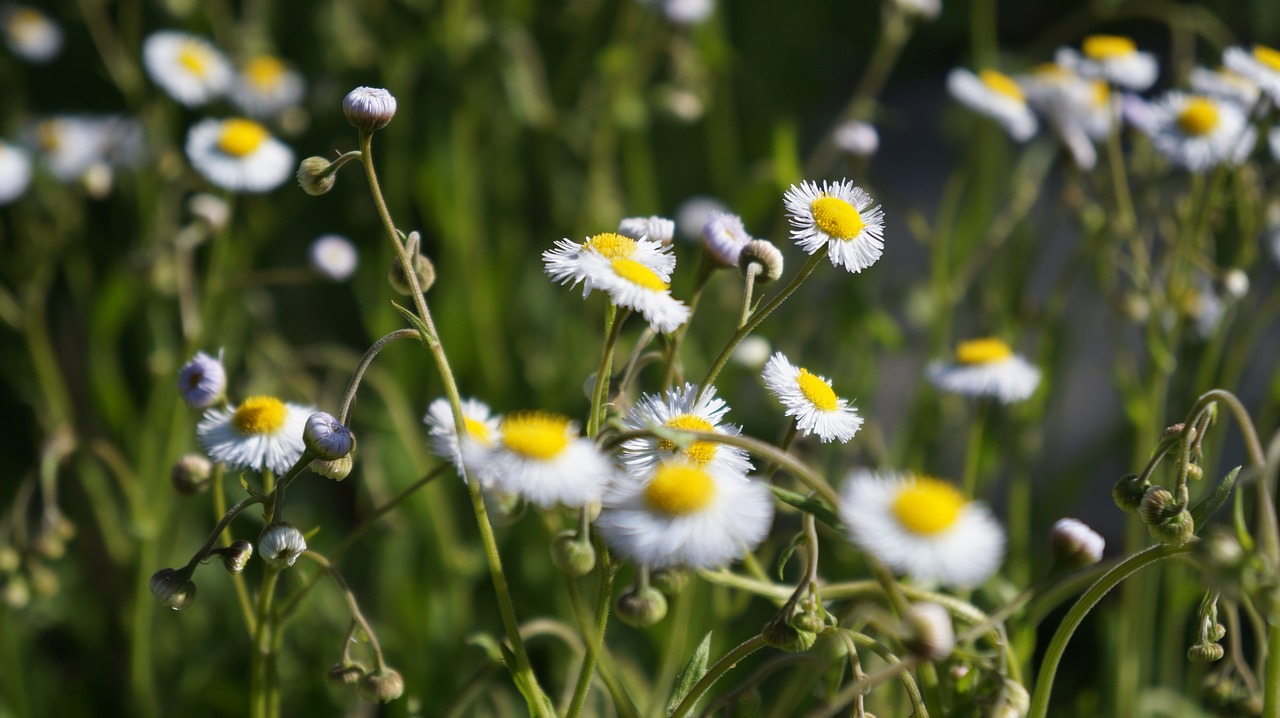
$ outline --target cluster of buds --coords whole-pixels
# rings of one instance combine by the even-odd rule
[[[400,673],[393,669],[386,667],[370,672],[364,665],[344,659],[343,661],[331,667],[327,673],[327,680],[333,686],[343,688],[355,687],[362,699],[376,703],[387,703],[400,697],[404,691],[404,682]]]
[[[1194,521],[1187,507],[1187,493],[1184,487],[1178,497],[1163,487],[1150,484],[1148,480],[1135,474],[1129,474],[1120,478],[1113,488],[1112,496],[1117,506],[1126,512],[1137,512],[1147,526],[1152,536],[1163,543],[1183,544],[1193,536],[1195,529]]]

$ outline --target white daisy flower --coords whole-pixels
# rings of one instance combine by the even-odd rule
[[[783,198],[789,222],[794,228],[790,234],[798,246],[811,255],[825,246],[829,248],[829,259],[835,267],[844,267],[848,272],[858,273],[875,263],[882,255],[884,217],[880,205],[870,209],[873,200],[866,192],[849,181],[843,179],[835,183],[803,181],[799,186],[792,185]]]
[[[187,405],[193,408],[206,408],[224,399],[227,382],[226,371],[222,361],[222,352],[219,350],[218,356],[214,357],[203,352],[198,352],[186,363],[180,369],[177,383],[180,396]]]
[[[879,474],[860,468],[852,472],[842,488],[840,514],[853,542],[862,550],[897,572],[927,583],[935,582],[954,588],[973,588],[985,582],[1001,565],[1005,543],[1002,529],[983,504],[969,501],[951,484],[937,479],[909,474]]]
[[[581,266],[586,276],[584,284],[604,291],[615,306],[625,307],[639,312],[656,332],[669,333],[688,321],[691,311],[687,305],[671,296],[669,283],[649,266],[637,260],[624,258],[610,259],[594,252],[582,253]]]
[[[153,81],[178,102],[189,107],[202,105],[227,92],[233,82],[233,72],[228,61],[216,47],[203,38],[176,31],[160,31],[151,34],[144,40],[142,50],[144,67]]]
[[[1055,61],[1087,78],[1104,79],[1118,86],[1138,91],[1146,90],[1153,85],[1158,75],[1158,62],[1152,53],[1138,51],[1133,40],[1122,36],[1097,34],[1086,37],[1083,41],[1079,52],[1070,48],[1060,48],[1055,55]]]
[[[926,20],[931,20],[936,18],[940,15],[942,8],[941,0],[895,0],[898,7],[908,14],[912,15],[916,15]]]
[[[467,432],[463,442],[459,442],[452,410],[447,398],[441,397],[432,402],[423,418],[429,429],[432,451],[437,455],[451,462],[462,477],[461,466],[464,462],[468,468],[475,466],[485,453],[491,450],[501,440],[500,417],[492,414],[490,408],[485,403],[470,398],[463,400],[461,407]]]
[[[828,379],[811,373],[805,368],[795,366],[780,352],[776,352],[764,367],[762,377],[766,387],[786,408],[785,416],[795,417],[797,426],[802,436],[817,434],[823,443],[837,440],[843,443],[848,442],[857,432],[863,423],[856,410],[846,399],[837,397]]]
[[[1045,63],[1018,77],[1018,83],[1025,91],[1028,105],[1047,118],[1049,125],[1071,155],[1075,164],[1082,169],[1091,169],[1096,165],[1097,155],[1093,142],[1107,139],[1118,118],[1118,103],[1114,101],[1110,86],[1103,80],[1089,80],[1056,63]]]
[[[1240,46],[1228,48],[1224,51],[1223,60],[1225,67],[1237,73],[1258,85],[1262,92],[1266,93],[1273,103],[1280,104],[1280,50],[1256,43],[1250,51]]]
[[[90,118],[74,116],[59,116],[41,120],[35,124],[31,131],[33,143],[38,150],[43,164],[60,182],[67,183],[78,181],[91,166],[101,161],[103,143],[99,124]]]
[[[855,120],[849,120],[838,125],[833,132],[832,138],[835,145],[844,151],[856,156],[865,158],[873,156],[877,152],[879,145],[879,136],[874,126],[866,122]]]
[[[673,239],[675,231],[675,224],[673,220],[658,216],[651,216],[647,217],[632,217],[621,219],[619,226],[618,233],[636,240],[647,239],[663,245],[670,245]]]
[[[285,568],[293,566],[297,559],[307,548],[305,537],[296,527],[284,522],[273,522],[264,528],[259,537],[258,553],[261,558],[270,565],[277,568]]]
[[[26,151],[17,146],[0,141],[0,205],[8,204],[22,195],[30,183],[31,175],[31,160]]]
[[[1021,356],[1013,353],[1008,344],[994,337],[960,342],[956,349],[954,361],[933,361],[927,368],[927,378],[940,390],[972,397],[992,396],[1007,404],[1028,399],[1034,392],[1040,380],[1040,371]]]
[[[300,458],[305,448],[303,436],[307,420],[315,410],[311,407],[285,402],[270,396],[254,396],[246,399],[235,407],[207,409],[196,430],[199,441],[209,458],[235,469],[270,470],[279,476],[286,473]]]
[[[358,265],[358,253],[355,246],[347,238],[334,234],[328,234],[317,238],[312,244],[309,251],[310,263],[313,269],[325,277],[336,282],[341,282],[351,277]]]
[[[525,412],[507,415],[501,422],[494,449],[478,457],[473,466],[481,485],[490,485],[499,492],[517,495],[542,508],[552,508],[558,504],[569,507],[581,507],[601,500],[606,483],[614,476],[615,468],[591,440],[579,436],[577,426],[569,418],[544,412]]]
[[[63,35],[61,29],[45,14],[31,7],[16,5],[7,5],[0,9],[0,27],[3,27],[4,38],[7,45],[16,55],[29,62],[39,64],[45,63],[55,58],[61,50],[63,43]]]
[[[706,21],[713,14],[715,7],[715,0],[666,0],[663,4],[663,10],[668,20],[676,24],[687,25],[695,25]]]
[[[714,568],[737,560],[756,547],[769,534],[774,512],[772,497],[767,484],[680,460],[659,463],[639,481],[631,480],[614,482],[608,489],[596,527],[617,553],[638,563],[655,568],[682,566],[694,568]]]
[[[599,257],[608,260],[624,259],[636,262],[646,267],[664,282],[669,280],[675,265],[675,257],[670,247],[654,239],[633,238],[622,233],[606,232],[591,236],[580,244],[567,239],[558,240],[554,249],[543,251],[544,270],[553,282],[574,286],[583,282],[583,296],[587,297],[594,288],[586,268],[586,257]]]
[[[186,152],[191,165],[212,184],[232,191],[256,193],[266,192],[278,186],[294,175],[294,156],[290,148],[272,136],[266,128],[254,121],[238,118],[224,120],[206,119],[193,126],[187,134]]]
[[[1014,79],[1002,73],[988,69],[976,74],[964,68],[955,68],[948,74],[947,87],[952,97],[969,108],[998,122],[1015,141],[1024,142],[1034,135],[1037,129],[1037,122],[1027,103],[1025,92]]]
[[[1256,142],[1256,131],[1249,124],[1244,112],[1237,105],[1208,97],[1171,91],[1155,104],[1155,129],[1151,136],[1154,146],[1174,165],[1196,173],[1222,164],[1237,165],[1246,159]]]
[[[694,196],[684,201],[677,209],[675,218],[677,231],[687,240],[698,240],[706,223],[714,212],[727,212],[728,208],[719,200],[705,196]]]
[[[259,55],[249,59],[240,69],[238,80],[231,89],[231,98],[247,114],[257,117],[267,117],[274,116],[298,104],[303,96],[305,85],[302,76],[278,58],[270,55]]]
[[[720,424],[730,409],[724,400],[716,397],[715,387],[710,387],[699,397],[697,384],[687,383],[682,387],[669,389],[664,395],[644,394],[629,410],[622,422],[627,431],[649,430],[656,427],[713,432],[729,436],[739,435],[741,429],[733,424]],[[747,454],[743,449],[711,441],[693,441],[681,449],[674,441],[652,437],[628,439],[621,446],[620,461],[631,475],[646,475],[661,461],[675,457],[717,472],[743,476],[753,468]]]
[[[1197,66],[1190,71],[1189,84],[1192,91],[1197,94],[1236,104],[1248,112],[1257,102],[1262,90],[1256,82],[1237,72],[1224,67],[1217,71]]]
[[[741,250],[754,239],[745,229],[741,218],[737,215],[726,212],[713,212],[705,223],[701,234],[704,247],[717,264],[726,267],[737,267]]]

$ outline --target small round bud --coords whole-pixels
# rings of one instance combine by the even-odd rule
[[[1246,273],[1238,268],[1232,268],[1222,275],[1221,280],[1222,290],[1225,296],[1234,301],[1238,301],[1244,298],[1248,293],[1250,286],[1250,282]]]
[[[680,568],[670,567],[653,571],[651,578],[652,585],[669,598],[679,595],[688,586],[690,579],[688,571]]]
[[[634,239],[647,239],[667,246],[672,243],[675,231],[675,224],[672,220],[657,216],[648,217],[631,217],[621,220],[618,229],[618,233]]]
[[[1216,643],[1200,643],[1193,646],[1188,650],[1187,655],[1188,660],[1194,663],[1210,663],[1215,662],[1223,658],[1225,652],[1222,646]]]
[[[233,542],[230,546],[214,550],[215,554],[219,555],[227,571],[234,575],[240,574],[247,565],[253,553],[253,547],[251,543],[242,539]]]
[[[1073,518],[1064,518],[1057,521],[1053,526],[1050,537],[1051,549],[1056,560],[1071,568],[1083,568],[1097,563],[1101,560],[1105,544],[1103,537],[1081,521]]]
[[[1157,524],[1148,524],[1148,531],[1157,540],[1167,544],[1183,544],[1194,535],[1194,521],[1189,511],[1184,509],[1169,516]]]
[[[1031,703],[1030,695],[1024,686],[1014,680],[1006,678],[1003,682],[999,705],[992,714],[993,718],[1023,718],[1028,714]]]
[[[404,682],[399,672],[389,668],[385,668],[377,672],[368,674],[360,681],[358,691],[360,696],[367,701],[386,703],[398,698],[404,693]]]
[[[1165,488],[1157,486],[1151,486],[1145,493],[1138,508],[1138,512],[1144,522],[1150,526],[1158,525],[1169,516],[1178,510],[1173,494]]]
[[[574,531],[570,530],[559,534],[553,542],[551,548],[552,559],[556,566],[567,575],[577,577],[586,575],[595,567],[596,559],[596,551],[590,542],[581,540]]]
[[[436,278],[436,274],[434,266],[430,259],[420,254],[414,254],[413,260],[420,290],[424,294],[431,288]],[[388,271],[388,281],[396,292],[405,296],[412,296],[413,290],[398,260],[393,262]]]
[[[326,679],[334,687],[348,687],[358,685],[366,675],[366,669],[358,663],[344,663],[334,664],[327,672]]]
[[[0,574],[10,573],[16,571],[21,563],[21,557],[17,550],[7,543],[0,545]]]
[[[220,357],[216,358],[199,351],[193,358],[183,365],[179,372],[178,385],[180,395],[185,403],[192,408],[205,408],[223,400],[227,383],[226,373]]]
[[[814,632],[799,629],[784,621],[778,620],[773,620],[763,628],[761,635],[767,645],[785,651],[795,653],[808,651],[816,641],[817,636]]]
[[[379,130],[387,126],[395,114],[397,105],[394,97],[386,89],[365,87],[358,87],[346,95],[343,102],[343,110],[348,122],[359,130],[371,132]]]
[[[355,449],[355,437],[348,428],[328,412],[315,412],[307,419],[303,434],[304,445],[311,454],[323,461],[330,461],[347,456]]]
[[[176,611],[184,610],[194,602],[196,594],[196,585],[189,578],[190,572],[185,569],[177,570],[170,568],[164,568],[154,574],[150,580],[150,592],[161,604]]]
[[[170,476],[173,487],[181,495],[193,495],[203,492],[209,488],[213,467],[212,461],[200,454],[187,454],[178,460],[171,469]]]
[[[1219,623],[1215,623],[1207,630],[1207,636],[1208,640],[1215,643],[1221,641],[1226,636],[1227,630],[1223,624]]]
[[[827,621],[823,617],[820,612],[815,609],[813,610],[805,610],[791,618],[791,625],[801,632],[808,632],[816,635],[825,631],[828,627]]]
[[[727,212],[715,212],[706,221],[702,230],[702,239],[705,250],[715,263],[724,267],[736,267],[743,248],[754,239],[745,229],[740,217]]]
[[[937,661],[949,656],[955,646],[955,634],[950,615],[941,605],[929,603],[911,605],[904,616],[906,633],[902,638],[904,646],[914,654],[930,661]]]
[[[312,461],[309,468],[315,473],[319,475],[336,481],[340,481],[346,478],[350,473],[353,467],[353,453],[336,459],[327,461],[317,460]]]
[[[1186,466],[1188,479],[1197,481],[1203,478],[1204,473],[1202,467],[1194,463],[1188,463]]]
[[[780,250],[770,242],[764,240],[754,239],[743,246],[738,257],[738,267],[741,274],[745,277],[754,265],[757,272],[755,280],[756,284],[767,284],[777,280],[782,275],[784,266],[784,259]]]
[[[1112,496],[1117,507],[1124,511],[1132,513],[1138,511],[1147,489],[1150,485],[1147,481],[1143,480],[1136,474],[1127,474],[1119,479],[1113,487]]]
[[[646,587],[642,590],[633,586],[619,596],[616,605],[616,612],[620,620],[629,625],[636,628],[646,628],[656,624],[664,618],[667,612],[667,601],[660,591],[652,587]]]
[[[279,568],[291,567],[307,546],[303,534],[296,528],[286,522],[273,522],[264,528],[259,538],[258,551],[263,560],[272,566]]]
[[[308,195],[319,196],[328,192],[335,186],[337,173],[332,170],[332,163],[324,157],[313,156],[305,159],[300,163],[296,173],[296,179],[299,185]]]
[[[1213,527],[1196,547],[1196,555],[1213,569],[1225,571],[1231,571],[1241,566],[1245,558],[1243,549],[1237,539],[1230,531],[1220,527]]]

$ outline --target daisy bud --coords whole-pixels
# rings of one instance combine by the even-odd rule
[[[734,267],[738,265],[739,255],[744,247],[754,239],[744,228],[741,218],[728,212],[715,212],[707,219],[702,231],[703,244],[706,251],[716,264],[725,267]]]
[[[667,613],[667,601],[660,591],[650,586],[640,589],[633,586],[617,598],[616,612],[620,620],[629,625],[636,628],[647,628],[661,621]]]
[[[1070,568],[1083,568],[1097,563],[1101,560],[1105,542],[1102,536],[1081,521],[1073,518],[1064,518],[1057,521],[1052,528],[1050,538],[1051,549],[1055,559]]]
[[[340,481],[346,478],[350,473],[353,467],[353,453],[336,459],[327,461],[317,460],[312,461],[310,467],[311,471],[319,475],[336,481]]]
[[[1221,641],[1225,636],[1227,632],[1226,627],[1220,623],[1215,623],[1207,630],[1207,636],[1208,640],[1215,643]]]
[[[289,524],[282,522],[274,522],[265,527],[259,538],[258,550],[260,555],[269,565],[279,568],[291,567],[295,562],[300,554],[307,548],[304,536],[298,529]]]
[[[196,193],[188,199],[187,207],[191,214],[205,222],[211,230],[216,232],[226,225],[230,214],[230,208],[226,201],[215,195],[207,193]]]
[[[1149,533],[1155,538],[1163,543],[1172,544],[1182,544],[1191,538],[1195,531],[1194,521],[1189,511],[1182,509],[1157,523],[1148,525]]]
[[[251,558],[253,551],[253,545],[245,540],[236,540],[228,547],[215,549],[211,552],[220,557],[227,571],[234,576],[241,573]]]
[[[1216,526],[1196,547],[1196,555],[1213,569],[1227,571],[1233,571],[1241,565],[1244,559],[1244,552],[1239,542],[1231,532]]]
[[[817,637],[814,632],[796,628],[785,621],[773,620],[762,631],[761,635],[767,645],[788,652],[797,653],[809,650],[815,642]]]
[[[343,102],[343,110],[348,122],[359,130],[371,132],[379,130],[388,125],[396,111],[396,100],[387,90],[379,88],[358,87],[346,95]]]
[[[170,568],[164,568],[154,574],[150,580],[150,590],[153,596],[163,605],[176,611],[184,610],[194,602],[196,594],[196,585],[190,579],[190,573],[187,569],[177,570]]]
[[[1193,663],[1211,663],[1222,659],[1225,653],[1223,647],[1216,643],[1200,643],[1193,646],[1187,651],[1187,659]]]
[[[589,541],[580,540],[573,530],[561,532],[552,543],[551,551],[553,561],[557,567],[567,575],[575,577],[583,576],[591,572],[596,562],[596,551]]]
[[[296,173],[296,179],[299,185],[308,195],[319,196],[329,192],[334,186],[336,182],[336,174],[333,170],[332,163],[324,157],[314,156],[304,159],[300,164]]]
[[[355,437],[348,428],[328,412],[315,412],[307,420],[303,435],[304,444],[309,452],[321,461],[330,461],[347,456],[355,449]]]
[[[930,661],[939,661],[951,654],[955,644],[955,635],[951,618],[946,609],[937,604],[923,603],[910,606],[905,615],[905,626],[908,632],[902,639],[906,648],[914,654]]]
[[[1174,496],[1167,489],[1157,486],[1152,486],[1147,489],[1139,505],[1138,512],[1144,522],[1150,526],[1156,525],[1178,510]]]
[[[223,400],[227,382],[227,378],[220,356],[216,358],[202,352],[199,352],[180,369],[178,381],[179,392],[184,402],[192,408],[205,408]]]
[[[403,679],[399,673],[393,669],[385,668],[377,672],[366,675],[360,682],[358,690],[361,697],[367,701],[386,703],[398,698],[404,693],[404,684]]]
[[[782,254],[774,244],[764,240],[752,240],[741,249],[738,259],[738,268],[745,278],[753,265],[757,268],[756,283],[761,284],[766,284],[777,280],[782,275],[784,264],[784,259]]]
[[[355,686],[365,678],[367,671],[363,666],[357,663],[344,663],[334,664],[327,672],[326,678],[329,683],[336,687],[344,687]]]
[[[681,593],[687,586],[690,579],[689,574],[685,569],[668,567],[656,570],[651,574],[651,584],[669,598],[673,597]]]
[[[675,224],[672,220],[657,216],[648,217],[629,217],[620,221],[618,233],[637,240],[646,239],[666,245],[672,244],[675,231]]]
[[[1150,485],[1148,481],[1142,479],[1136,474],[1128,474],[1121,477],[1112,488],[1112,497],[1117,507],[1124,511],[1132,513],[1138,511],[1147,489]]]
[[[1028,714],[1031,702],[1029,693],[1024,686],[1014,680],[1006,678],[1003,683],[1000,701],[996,709],[992,714],[993,718],[1023,718]]]
[[[818,634],[824,631],[828,628],[828,624],[816,607],[810,607],[792,618],[791,624],[800,631],[814,634]]]
[[[170,475],[171,482],[175,490],[181,495],[194,495],[205,491],[209,486],[213,468],[212,462],[204,456],[199,454],[186,454],[173,465]]]
[[[1194,463],[1187,463],[1186,468],[1188,477],[1192,480],[1199,480],[1203,478],[1204,473],[1202,467]]]
[[[419,254],[414,254],[412,259],[420,290],[424,294],[431,288],[436,278],[436,272],[433,264],[429,258]],[[393,262],[388,271],[388,281],[396,292],[405,296],[411,296],[413,291],[399,261]]]

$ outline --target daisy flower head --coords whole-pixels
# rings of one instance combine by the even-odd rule
[[[437,455],[450,461],[458,470],[459,476],[462,477],[462,465],[474,466],[481,457],[498,443],[501,437],[500,426],[501,418],[492,414],[489,405],[472,398],[464,399],[461,406],[466,428],[466,436],[459,442],[453,414],[448,400],[442,396],[431,403],[423,420],[429,428],[432,451]]]
[[[236,105],[247,114],[256,117],[272,117],[298,104],[302,98],[305,86],[302,76],[277,57],[269,55],[258,55],[249,59],[240,69],[235,83],[231,90],[231,96]]]
[[[977,74],[963,68],[955,68],[948,74],[947,87],[952,97],[967,107],[998,122],[1016,142],[1024,142],[1034,135],[1038,127],[1036,120],[1028,104],[1024,89],[1011,77],[994,70],[986,69]]]
[[[766,364],[762,375],[766,388],[786,406],[786,416],[795,417],[797,427],[803,437],[816,433],[824,444],[837,439],[842,443],[848,442],[857,432],[864,422],[848,401],[836,395],[828,379],[811,373],[805,368],[795,366],[780,352],[776,352]]]
[[[983,338],[958,343],[953,361],[933,361],[927,368],[927,377],[939,390],[971,397],[992,396],[1007,404],[1027,399],[1033,394],[1040,380],[1040,371],[1021,356],[1014,353],[1009,345],[997,338]]]
[[[567,417],[539,411],[508,414],[500,422],[493,450],[484,453],[475,460],[474,469],[482,485],[490,486],[502,493],[518,495],[543,509],[556,506],[579,507],[600,501],[606,484],[615,474],[613,465],[591,440],[579,436],[577,426]]]
[[[92,166],[102,161],[103,141],[100,124],[91,118],[79,116],[56,116],[43,119],[34,124],[30,131],[31,142],[40,154],[42,163],[58,181],[66,183],[78,181]]]
[[[1280,50],[1256,43],[1250,50],[1240,47],[1231,47],[1224,50],[1223,61],[1224,66],[1253,82],[1275,103],[1280,104]]]
[[[553,249],[543,251],[544,270],[553,282],[575,286],[582,282],[584,298],[595,288],[588,275],[588,258],[596,257],[611,260],[625,259],[639,263],[658,276],[662,282],[668,281],[675,266],[675,257],[670,247],[654,239],[635,238],[624,232],[605,232],[586,238],[581,244],[566,238],[558,241]]]
[[[716,397],[714,387],[710,387],[699,397],[697,384],[687,383],[682,387],[671,388],[664,394],[645,394],[632,406],[622,421],[628,431],[648,430],[658,427],[667,429],[704,431],[731,436],[739,435],[741,429],[735,425],[721,423],[729,410],[724,400]],[[743,449],[712,441],[696,440],[683,447],[668,439],[646,437],[626,440],[621,446],[621,462],[630,475],[647,475],[660,462],[674,458],[719,472],[742,477],[753,468],[747,454]]]
[[[1124,36],[1097,34],[1084,38],[1080,51],[1070,48],[1058,48],[1054,61],[1088,78],[1104,79],[1118,86],[1137,91],[1146,90],[1153,85],[1158,75],[1158,64],[1153,54],[1138,50],[1133,40]]]
[[[247,398],[236,407],[208,408],[197,428],[198,439],[206,454],[213,460],[234,469],[270,470],[279,476],[286,473],[300,458],[305,448],[303,436],[308,418],[315,412],[315,408],[284,402],[274,397],[261,395]]]
[[[882,255],[884,218],[880,206],[871,207],[873,200],[866,192],[845,178],[835,183],[803,181],[797,186],[793,184],[784,195],[784,203],[789,222],[794,228],[790,234],[798,246],[811,255],[826,246],[829,250],[829,259],[835,267],[844,267],[848,272],[858,273],[875,263]]]
[[[1233,103],[1248,111],[1257,103],[1261,90],[1257,82],[1231,69],[1224,67],[1216,71],[1202,67],[1196,67],[1191,70],[1189,77],[1189,86],[1194,93]]]
[[[673,240],[675,232],[675,224],[673,220],[658,216],[651,216],[647,217],[630,217],[622,219],[619,224],[618,233],[636,240],[645,239],[664,245],[670,245]]]
[[[354,244],[344,237],[334,234],[326,234],[316,239],[310,247],[309,256],[311,267],[322,276],[334,282],[341,282],[351,277],[358,265],[358,253]]]
[[[655,464],[641,479],[614,482],[608,489],[596,525],[604,538],[618,553],[638,563],[655,568],[678,566],[697,568],[715,568],[736,560],[755,548],[768,534],[774,514],[772,496],[767,484],[679,459]]]
[[[852,472],[842,488],[840,514],[853,542],[864,552],[897,572],[927,583],[937,583],[956,588],[970,588],[980,585],[996,571],[1002,562],[1005,540],[1001,527],[983,504],[969,501],[953,484],[937,479],[908,473],[881,474],[858,468]]]
[[[275,188],[294,175],[294,156],[289,147],[273,137],[267,129],[257,122],[241,118],[225,119],[204,119],[189,130],[186,143],[186,152],[191,165],[211,183],[225,189],[238,192],[261,193]]]
[[[833,132],[832,138],[836,146],[848,153],[857,157],[868,158],[874,155],[879,147],[879,134],[872,124],[856,120],[849,120],[838,125]]]
[[[688,321],[691,311],[688,306],[671,296],[669,283],[663,275],[644,263],[635,259],[619,258],[611,259],[594,252],[582,254],[582,268],[585,274],[584,285],[604,290],[612,304],[638,311],[656,332],[669,333]]]
[[[741,218],[735,214],[717,211],[710,215],[703,227],[701,235],[704,248],[715,262],[724,267],[736,267],[741,250],[754,239],[745,229]]]
[[[61,30],[47,15],[31,7],[16,5],[6,5],[0,8],[0,27],[2,27],[5,41],[10,50],[26,61],[37,64],[43,64],[55,58],[61,50],[63,43],[63,35]]]
[[[232,84],[234,76],[230,63],[216,47],[203,38],[176,31],[159,31],[151,34],[144,40],[142,50],[145,69],[155,83],[178,102],[189,107],[200,106],[226,93]]]
[[[8,204],[23,194],[30,183],[31,175],[31,161],[26,151],[19,147],[0,141],[0,205]]]
[[[1222,164],[1237,165],[1245,160],[1256,142],[1256,131],[1249,124],[1244,111],[1234,104],[1210,97],[1170,91],[1154,105],[1155,121],[1151,136],[1153,144],[1173,165],[1195,172],[1203,171]]]
[[[180,368],[178,380],[178,388],[180,396],[187,405],[193,408],[206,408],[224,400],[227,378],[220,351],[217,357],[198,351],[195,356]]]

